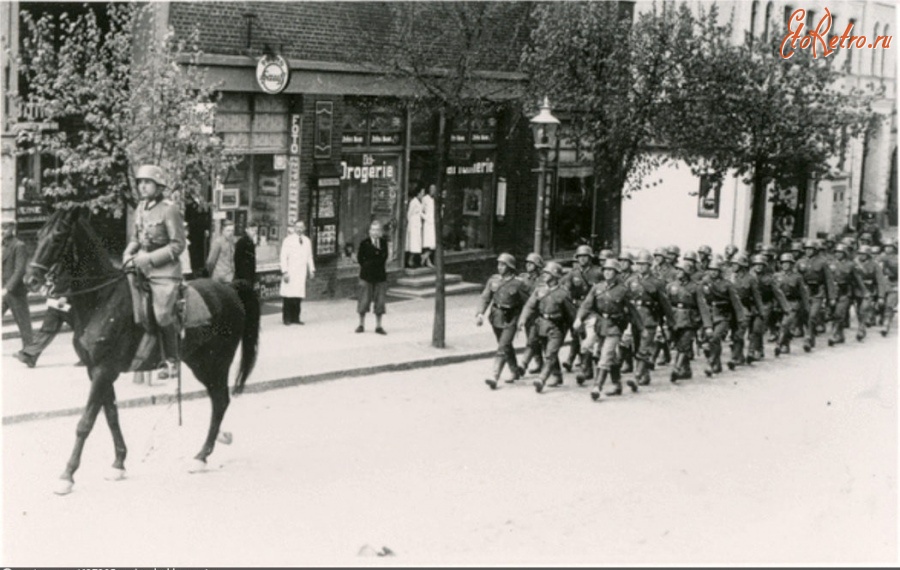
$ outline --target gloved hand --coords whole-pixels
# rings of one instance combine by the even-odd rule
[[[476,315],[476,326],[480,326],[479,327],[483,325],[483,315],[479,313],[479,314]]]
[[[149,253],[141,251],[137,253],[134,257],[134,263],[136,268],[141,272],[146,274],[147,271],[153,267],[151,259]]]
[[[713,329],[710,327],[708,327],[704,329],[707,338],[709,338],[713,336]]]
[[[284,283],[288,283],[290,282],[290,278],[288,273],[284,273],[282,278]]]
[[[576,319],[573,324],[573,329],[577,330],[581,330],[583,326],[583,323],[581,319],[576,318]]]

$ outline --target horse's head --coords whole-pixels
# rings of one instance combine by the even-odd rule
[[[60,269],[60,265],[65,258],[72,246],[72,235],[75,224],[82,208],[74,208],[65,210],[56,210],[39,232],[36,248],[26,272],[24,282],[33,291],[37,291],[46,281],[51,284]]]

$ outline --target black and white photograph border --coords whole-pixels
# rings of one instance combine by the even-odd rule
[[[651,2],[214,2],[123,4],[115,9],[142,11],[143,32],[123,37],[137,46],[134,74],[154,69],[148,43],[193,36],[200,53],[185,47],[145,93],[166,92],[172,108],[141,117],[141,130],[115,129],[94,111],[138,100],[113,81],[79,78],[78,65],[50,74],[29,50],[66,42],[35,43],[26,18],[96,17],[94,27],[76,27],[66,40],[82,46],[111,26],[110,3],[0,2],[5,76],[2,141],[3,323],[0,369],[0,563],[5,567],[614,566],[900,566],[900,415],[898,409],[897,266],[896,5],[883,0],[719,0],[686,4],[696,17],[714,5],[739,46],[749,37],[781,40],[800,57],[830,58],[851,98],[831,101],[848,123],[801,179],[777,171],[791,166],[780,154],[764,185],[725,155],[742,149],[716,138],[722,152],[698,158],[696,152],[716,136],[682,106],[684,125],[664,124],[679,113],[654,113],[662,138],[638,139],[646,162],[631,165],[639,183],[622,181],[617,201],[597,178],[608,157],[589,146],[627,135],[594,118],[577,119],[585,100],[619,100],[611,82],[599,92],[566,83],[574,66],[555,65],[588,29],[603,53],[627,49],[610,39],[655,10]],[[241,279],[222,285],[200,277],[216,230],[199,231],[180,255],[187,292],[176,304],[182,330],[176,373],[165,367],[169,340],[162,333],[113,351],[102,349],[142,330],[138,323],[106,338],[103,320],[136,319],[131,296],[103,295],[157,269],[157,248],[178,246],[163,224],[145,225],[143,193],[157,157],[165,196],[194,193],[210,221],[230,210],[251,222],[265,198],[277,206],[260,231],[276,249],[291,211],[309,227],[334,226],[333,248],[317,252],[302,297],[302,326],[283,326],[280,259],[256,258],[256,287]],[[713,328],[699,327],[686,375],[672,327],[683,309],[716,320],[732,297],[686,308],[677,300],[652,359],[639,352],[634,333],[646,304],[627,297],[642,258],[667,299],[667,281],[706,299],[718,269],[729,284],[743,265],[765,265],[762,275],[793,304],[791,273],[813,272],[816,254],[824,259],[821,322],[765,322],[761,357],[738,325],[724,334],[717,368]],[[407,202],[395,199],[379,216],[395,228],[381,237],[388,252],[384,306],[375,303],[376,325],[358,304],[362,276],[354,253],[369,232],[373,186],[340,182],[331,218],[319,220],[313,207],[317,172],[338,172],[365,154],[397,166],[398,197],[418,180],[437,183],[433,267],[404,268]],[[432,106],[422,90],[445,94],[456,71],[413,65],[459,49],[460,26],[477,26],[482,43],[472,51],[458,107]],[[369,108],[401,118],[398,145],[370,145],[367,118],[360,145],[341,145],[342,118]],[[58,135],[79,130],[101,133],[127,157],[132,176],[105,170],[96,149]],[[87,402],[122,350],[161,360],[163,367],[124,368],[92,414]],[[268,95],[255,83],[258,60],[282,56],[290,70],[283,92]],[[449,145],[438,157],[440,129],[467,112],[489,133]],[[207,166],[237,172],[224,191],[194,177],[187,147]],[[452,154],[486,156],[492,172],[438,172]],[[256,168],[272,154],[300,164],[294,197],[280,191],[293,172]],[[308,119],[292,134],[291,115],[314,116],[320,102],[334,107],[329,130]],[[704,175],[717,169],[713,209],[703,210]],[[685,261],[705,245],[713,250],[712,268]],[[72,118],[68,90],[80,94],[89,117]],[[772,119],[805,131],[815,122],[787,113]],[[730,105],[738,89],[718,92],[710,114]],[[580,329],[553,311],[564,306],[584,317]],[[620,342],[585,350],[593,331]],[[722,132],[734,127],[723,112],[707,121]],[[139,132],[150,147],[114,138]],[[51,160],[50,150],[65,145],[66,164]],[[755,323],[753,296],[737,297]],[[216,120],[193,118],[191,110],[216,110]],[[834,54],[810,55],[835,38]],[[709,276],[694,284],[684,265]],[[180,116],[181,130],[156,124]],[[92,99],[91,84],[111,91]],[[19,321],[24,302],[32,328]],[[489,102],[471,107],[472,92]],[[80,187],[87,172],[97,185]]]

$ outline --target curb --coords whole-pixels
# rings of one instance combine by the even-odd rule
[[[264,381],[260,383],[249,383],[245,385],[244,394],[262,392],[301,385],[353,377],[392,372],[398,372],[454,364],[491,357],[496,354],[496,349],[487,351],[429,358],[358,368],[325,372],[304,376],[298,376]],[[39,412],[31,412],[2,417],[2,425],[11,425],[36,420],[81,415],[85,407],[81,407]],[[118,401],[117,405],[119,409],[171,404],[177,401],[176,394],[161,394]],[[183,401],[206,398],[208,393],[204,389],[181,393]],[[517,353],[524,351],[522,347]]]

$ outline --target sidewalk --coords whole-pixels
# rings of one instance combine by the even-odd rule
[[[304,302],[302,312],[303,326],[283,326],[280,312],[262,316],[259,359],[244,392],[249,393],[332,379],[447,364],[492,356],[496,350],[496,342],[489,323],[479,328],[474,323],[478,294],[446,297],[446,349],[431,347],[434,299],[419,299],[390,302],[384,317],[386,336],[375,334],[374,315],[368,314],[365,334],[354,334],[358,321],[354,301],[349,299]],[[40,418],[81,414],[89,390],[86,369],[73,366],[77,359],[72,344],[72,332],[63,332],[42,356],[36,368],[30,369],[13,356],[20,347],[19,339],[2,341],[2,424],[16,423]],[[125,373],[114,383],[119,408],[162,404],[167,405],[175,401],[176,381],[153,380],[152,385],[135,384],[131,373]],[[182,399],[206,398],[205,390],[186,366],[182,366]],[[229,379],[232,385],[239,357],[238,350]],[[520,333],[515,345],[521,349],[523,340]],[[481,379],[460,379],[464,381],[476,381]]]

